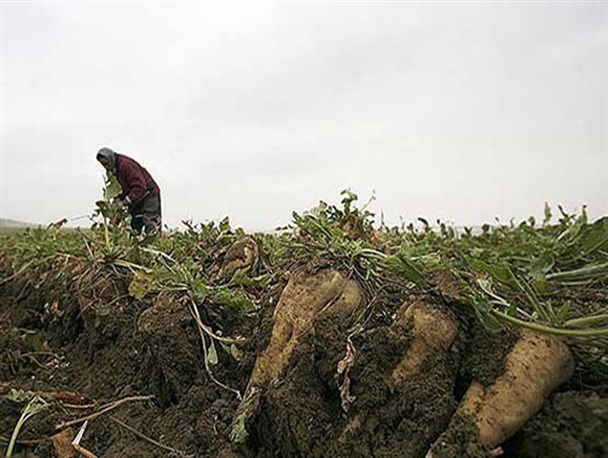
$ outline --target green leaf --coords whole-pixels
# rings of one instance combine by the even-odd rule
[[[111,173],[107,173],[105,180],[104,193],[104,200],[108,201],[114,198],[122,193],[122,189],[115,175]]]
[[[405,257],[402,253],[398,253],[397,255],[389,256],[383,261],[385,265],[410,281],[420,287],[425,287],[429,285],[424,275],[421,271],[415,264]]]
[[[599,251],[608,251],[608,217],[603,217],[585,228],[580,241],[580,248],[581,254],[587,256],[598,252]]]
[[[491,276],[495,280],[500,283],[507,285],[513,285],[513,276],[508,266],[503,264],[492,264],[476,259],[468,259],[468,263],[471,268],[476,271],[485,273]]]
[[[547,291],[547,283],[546,279],[543,278],[542,280],[534,280],[532,281],[532,285],[535,291],[542,295],[546,293]]]
[[[231,227],[230,224],[229,219],[230,218],[226,217],[220,222],[219,227],[220,231],[222,232],[226,232],[226,233],[231,231]]]
[[[608,376],[608,365],[603,361],[599,360],[591,363],[591,367],[594,371],[603,375],[604,377]]]
[[[193,297],[196,303],[201,304],[207,299],[209,289],[202,280],[198,279],[193,282],[191,286]]]
[[[499,332],[502,328],[500,321],[492,314],[488,314],[483,316],[481,321],[486,328],[487,329],[491,332],[495,333]]]
[[[529,269],[531,278],[536,281],[541,281],[545,280],[547,273],[553,268],[555,264],[555,260],[551,252],[545,252],[532,262]]]
[[[128,289],[130,297],[131,296],[138,300],[142,300],[148,293],[152,292],[155,288],[155,279],[149,274],[142,272],[137,272],[134,276],[130,283]]]
[[[517,314],[517,304],[514,302],[510,302],[508,306],[505,311],[506,314],[510,316],[516,316]]]
[[[545,202],[544,212],[544,216],[543,225],[548,225],[552,218],[552,214],[551,209],[548,203],[549,202]]]
[[[567,284],[569,282],[583,282],[603,279],[608,278],[608,263],[604,263],[602,264],[588,265],[581,268],[569,271],[563,271],[554,273],[547,275],[547,280],[554,282]]]
[[[254,309],[253,305],[242,293],[226,288],[220,288],[212,291],[209,296],[209,300],[214,304],[220,306],[226,306],[244,311],[250,311]]]
[[[29,331],[23,337],[24,341],[29,348],[36,352],[42,351],[44,346],[44,345],[40,336],[38,333]]]
[[[349,189],[346,189],[341,192],[341,195],[345,197],[343,197],[342,202],[344,208],[344,212],[346,215],[350,214],[351,210],[351,206],[352,202],[354,202],[358,200],[358,196]]]
[[[270,283],[272,279],[272,276],[268,274],[261,275],[256,277],[251,277],[247,276],[246,269],[238,269],[235,273],[230,282],[232,285],[239,286],[246,286],[262,288],[266,288]]]
[[[492,306],[487,297],[477,292],[472,292],[467,298],[467,302],[472,305],[476,315],[480,322],[491,332],[497,332],[501,329],[501,325],[499,321],[492,313]]]
[[[557,322],[558,324],[562,324],[565,320],[569,311],[571,306],[571,302],[570,301],[566,301],[559,310],[557,314]]]

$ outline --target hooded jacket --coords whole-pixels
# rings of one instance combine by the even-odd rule
[[[113,171],[122,189],[122,194],[118,197],[127,201],[131,207],[136,205],[146,198],[160,194],[160,188],[146,169],[137,162],[129,157],[115,152],[107,148],[103,148],[97,155],[108,158],[111,162]]]

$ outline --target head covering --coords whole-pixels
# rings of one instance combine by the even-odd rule
[[[112,171],[116,172],[116,153],[112,150],[110,148],[104,147],[98,151],[96,158],[97,157],[98,161],[100,157],[102,157],[106,159],[110,162],[112,169]]]

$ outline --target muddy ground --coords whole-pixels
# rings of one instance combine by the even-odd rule
[[[265,457],[288,456],[423,457],[434,440],[444,431],[472,379],[488,384],[502,371],[502,359],[516,340],[516,332],[509,329],[493,335],[480,326],[462,323],[463,331],[450,351],[427,359],[419,375],[398,384],[387,383],[388,375],[411,342],[409,329],[392,326],[392,318],[385,310],[369,320],[374,325],[351,338],[359,356],[350,374],[353,402],[347,412],[343,409],[335,375],[338,362],[344,357],[349,326],[329,314],[317,317],[313,330],[301,339],[279,384],[265,392],[246,443],[232,447],[229,434],[240,399],[211,380],[206,371],[198,332],[184,304],[165,294],[144,302],[128,297],[126,285],[118,281],[96,285],[88,298],[78,294],[56,297],[43,283],[38,289],[24,288],[17,281],[0,285],[0,435],[3,453],[25,404],[14,397],[28,391],[42,394],[53,405],[27,422],[20,432],[16,456],[56,457],[51,437],[57,433],[56,425],[86,416],[103,403],[134,398],[90,422],[81,444],[100,457],[156,457],[179,456],[178,451],[196,457]],[[523,429],[503,446],[506,457],[608,457],[608,399],[605,385],[591,384],[578,372],[574,379],[556,391]],[[273,310],[284,285],[277,285],[265,298],[260,311],[236,317],[201,309],[203,316],[226,335],[244,335],[249,339],[238,361],[222,348],[218,348],[218,364],[211,367],[217,380],[244,393],[256,358],[268,343],[272,329]],[[473,440],[471,425],[464,422],[454,440],[453,456],[486,457],[491,452]],[[423,298],[438,307],[450,309],[455,303],[447,296]],[[395,310],[401,302],[419,299],[412,296],[393,303]],[[133,429],[158,443],[154,444],[133,433]],[[79,424],[72,426],[71,434],[78,432]],[[63,395],[63,408],[56,400]]]

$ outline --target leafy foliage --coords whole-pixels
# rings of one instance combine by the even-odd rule
[[[210,311],[246,314],[254,313],[259,306],[260,293],[280,281],[283,275],[298,268],[316,269],[330,267],[341,270],[361,284],[367,293],[368,303],[378,303],[377,298],[388,291],[400,298],[412,293],[432,293],[435,289],[433,273],[439,270],[452,272],[460,281],[461,299],[459,304],[493,330],[507,323],[565,336],[578,349],[583,361],[595,370],[607,372],[608,322],[608,217],[589,224],[585,208],[578,214],[569,214],[558,206],[559,216],[555,223],[552,209],[546,204],[543,220],[539,225],[533,217],[518,224],[485,225],[478,231],[468,228],[459,230],[440,221],[433,227],[422,217],[420,231],[412,225],[397,227],[375,226],[373,213],[357,206],[358,196],[348,189],[341,193],[341,206],[322,202],[310,212],[293,213],[293,223],[274,234],[258,234],[254,236],[264,255],[263,268],[254,274],[240,271],[227,281],[217,275],[229,246],[246,234],[241,230],[232,228],[228,220],[196,224],[185,222],[185,230],[169,232],[158,238],[137,236],[129,232],[111,200],[117,191],[108,180],[103,200],[97,202],[96,221],[90,230],[65,230],[55,226],[44,229],[30,229],[1,237],[1,255],[10,261],[14,273],[5,282],[16,279],[35,286],[52,274],[56,283],[66,285],[89,273],[107,269],[129,282],[128,293],[135,300],[144,302],[162,292],[174,294]],[[231,354],[238,352],[212,338],[206,351],[210,365],[215,363],[219,347]]]

